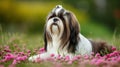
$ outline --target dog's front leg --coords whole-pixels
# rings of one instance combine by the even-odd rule
[[[29,57],[28,60],[33,62],[37,60],[37,59],[42,60],[44,60],[50,57],[50,54],[47,52],[40,54]]]

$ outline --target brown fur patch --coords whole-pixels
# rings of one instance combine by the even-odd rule
[[[112,52],[112,46],[103,41],[94,41],[90,40],[90,41],[92,44],[92,50],[96,55],[96,53],[100,53],[100,55],[104,55]]]

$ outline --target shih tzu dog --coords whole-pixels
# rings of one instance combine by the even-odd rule
[[[106,44],[105,42],[95,42],[91,40],[88,39],[81,34],[80,33],[80,28],[79,23],[75,15],[71,12],[65,9],[60,5],[57,5],[49,14],[47,18],[45,27],[44,32],[44,40],[45,46],[44,46],[46,51],[45,53],[38,55],[33,56],[28,59],[31,61],[32,61],[36,59],[37,58],[45,59],[46,58],[50,57],[50,54],[55,54],[55,56],[60,55],[63,57],[66,56],[70,56],[71,58],[76,55],[80,54],[81,55],[91,55],[92,52],[96,53],[100,53],[100,54],[104,52],[104,54],[106,50],[109,52],[111,52],[111,46]]]

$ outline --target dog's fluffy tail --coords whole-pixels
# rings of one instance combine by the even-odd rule
[[[106,54],[108,54],[112,52],[113,52],[112,47],[112,45],[110,45],[103,41],[94,41],[90,40],[90,41],[92,44],[92,50],[95,54],[98,53],[102,56]]]

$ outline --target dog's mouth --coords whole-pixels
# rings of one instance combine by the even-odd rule
[[[59,26],[57,23],[52,23],[51,28],[50,26],[51,32],[52,33],[56,33],[57,35],[60,31]]]
[[[53,27],[53,25],[57,26],[58,24],[54,22],[52,25]]]

